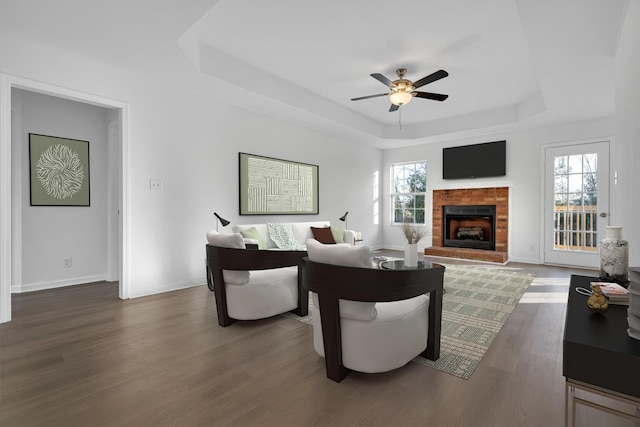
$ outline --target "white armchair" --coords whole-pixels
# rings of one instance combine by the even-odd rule
[[[207,261],[207,280],[209,288],[215,292],[216,306],[219,325],[225,327],[237,320],[253,320],[270,317],[285,312],[292,311],[301,316],[308,315],[308,291],[302,288],[298,273],[298,267],[307,252],[295,251],[269,251],[247,250],[242,237],[239,233],[222,234],[212,230],[207,233],[208,244],[206,245]]]
[[[313,241],[307,241],[308,259],[304,259],[302,268],[303,286],[312,291],[312,312],[314,336],[314,347],[317,353],[325,358],[327,376],[338,383],[352,370],[368,373],[384,372],[401,367],[420,354],[434,361],[439,358],[444,268],[399,271],[375,269],[372,264],[368,246],[347,246],[323,245]]]

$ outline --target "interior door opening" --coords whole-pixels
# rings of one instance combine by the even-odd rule
[[[11,113],[11,90],[15,88],[103,107],[112,110],[117,118],[116,148],[110,151],[109,162],[114,164],[113,172],[110,171],[110,183],[115,191],[110,191],[109,214],[114,246],[109,248],[109,254],[116,257],[109,269],[108,275],[119,278],[119,295],[121,299],[129,298],[130,291],[127,264],[127,248],[125,244],[128,231],[128,217],[121,214],[128,211],[127,169],[128,145],[127,141],[128,105],[122,102],[58,86],[0,73],[0,151],[2,155],[0,159],[0,231],[3,236],[0,254],[0,322],[7,322],[11,320],[11,302],[12,266],[14,261],[13,242],[17,237],[13,232],[11,219],[13,207],[11,143],[12,138]]]

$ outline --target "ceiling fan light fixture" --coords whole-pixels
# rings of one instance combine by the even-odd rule
[[[444,70],[439,70],[414,82],[404,78],[407,70],[401,67],[395,71],[399,78],[393,81],[378,72],[369,75],[389,88],[390,92],[353,98],[350,100],[356,101],[373,98],[388,96],[391,104],[389,112],[399,111],[399,107],[408,104],[414,96],[415,97],[439,101],[443,101],[447,99],[449,95],[427,92],[422,92],[414,91],[418,88],[439,80],[450,75]]]
[[[409,103],[413,97],[411,93],[404,91],[398,91],[390,94],[389,99],[392,104],[400,106],[405,105]]]

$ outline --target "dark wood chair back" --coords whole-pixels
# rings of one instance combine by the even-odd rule
[[[220,247],[206,244],[207,267],[207,285],[215,294],[218,321],[219,325],[225,327],[231,325],[235,320],[229,317],[227,306],[226,291],[222,270],[261,270],[298,266],[298,306],[293,312],[300,316],[306,316],[308,312],[308,290],[302,286],[299,268],[303,258],[307,255],[306,251],[252,250]]]
[[[324,345],[327,377],[339,383],[350,371],[342,365],[342,346],[340,322],[339,299],[369,302],[386,302],[403,300],[426,294],[430,295],[429,309],[427,347],[422,355],[431,360],[438,360],[440,351],[443,285],[445,268],[439,265],[428,269],[390,270],[352,267],[314,262],[305,257],[301,267],[302,284],[305,288],[318,294]]]

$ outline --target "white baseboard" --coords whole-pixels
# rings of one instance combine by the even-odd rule
[[[508,261],[511,262],[517,262],[522,263],[539,265],[540,263],[539,259],[535,258],[529,258],[513,257],[509,257]]]
[[[404,254],[405,248],[404,246],[388,245],[383,245],[384,249],[402,251]],[[425,248],[423,247],[417,247],[417,252],[422,253],[423,253]]]
[[[10,288],[12,293],[23,293],[63,287],[98,282],[107,280],[107,274],[102,275],[88,276],[83,277],[53,281],[19,285],[14,285]],[[165,288],[148,292],[144,292],[140,294],[131,296],[131,298],[135,298],[179,290],[205,284],[206,286],[206,278],[205,276],[188,281],[175,283],[167,285]]]
[[[27,284],[17,285],[12,285],[11,290],[12,293],[22,293],[63,287],[103,281],[106,281],[108,275],[104,274],[96,275],[65,279],[54,281]]]
[[[155,289],[151,291],[147,292],[143,291],[138,294],[132,294],[129,298],[137,298],[154,295],[161,294],[166,292],[170,292],[193,287],[205,285],[207,284],[206,277],[202,276],[203,277],[193,279],[188,281],[172,283],[167,285],[161,289]]]

